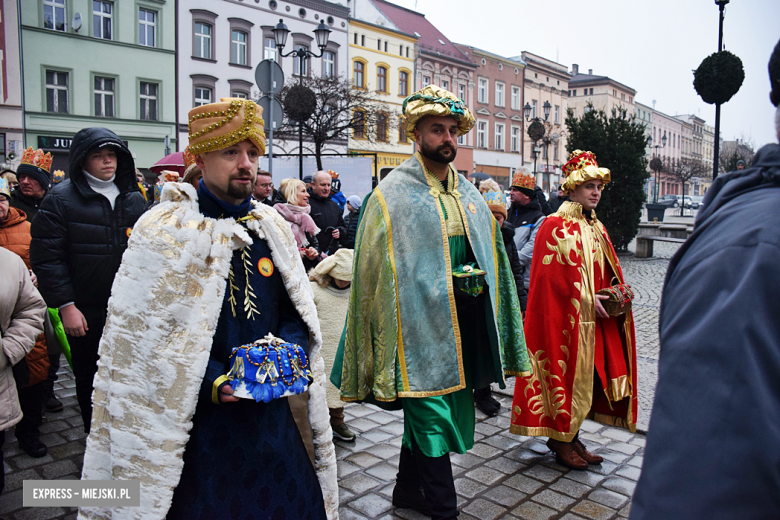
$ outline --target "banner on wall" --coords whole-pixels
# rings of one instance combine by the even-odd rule
[[[358,195],[361,199],[372,190],[373,161],[372,157],[344,157],[322,156],[323,170],[332,170],[338,173],[342,186],[341,192],[346,196]],[[273,164],[273,185],[278,189],[281,181],[286,178],[299,178],[299,168],[298,157],[274,157]],[[312,175],[317,171],[316,158],[312,157],[303,157],[303,176]],[[268,157],[261,157],[259,167],[264,170],[269,170]]]

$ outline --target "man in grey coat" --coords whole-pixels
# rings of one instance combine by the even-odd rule
[[[633,500],[630,520],[737,519],[743,520],[780,518],[780,293],[780,274],[777,261],[780,251],[780,144],[768,144],[757,151],[751,167],[718,177],[706,195],[703,208],[699,212],[693,234],[672,259],[666,277],[660,313],[660,352],[659,377],[645,451],[643,469]],[[780,141],[780,41],[770,59],[771,100],[777,108],[775,120]]]

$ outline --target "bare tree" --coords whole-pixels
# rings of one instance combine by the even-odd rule
[[[733,141],[723,141],[719,154],[719,165],[720,173],[725,173],[733,171],[737,169],[737,164],[740,160],[744,161],[746,168],[750,166],[755,153],[753,144],[751,139],[742,138],[738,138]]]
[[[318,169],[322,169],[321,155],[326,144],[336,141],[346,142],[352,130],[354,136],[372,142],[379,136],[381,141],[382,133],[389,131],[390,122],[396,119],[386,105],[381,105],[374,93],[364,89],[353,88],[351,82],[342,76],[336,77],[311,76],[303,78],[302,84],[311,89],[316,98],[316,106],[311,116],[301,124],[303,137],[313,143]],[[285,116],[282,126],[274,135],[289,142],[298,139],[299,123]],[[282,91],[279,98],[285,99],[291,87],[300,83],[299,78],[292,78]]]
[[[683,159],[678,161],[672,161],[668,166],[664,164],[663,172],[682,184],[682,196],[681,207],[684,208],[686,193],[686,184],[690,182],[692,178],[697,177],[711,176],[711,170],[708,165],[699,160],[689,159]],[[690,196],[689,192],[687,195]]]

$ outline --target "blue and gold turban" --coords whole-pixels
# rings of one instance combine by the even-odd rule
[[[412,135],[418,123],[426,116],[453,117],[458,123],[459,128],[458,135],[462,136],[471,130],[475,124],[475,119],[463,101],[450,92],[435,85],[429,85],[406,98],[403,103],[402,112],[405,118],[407,135]]]

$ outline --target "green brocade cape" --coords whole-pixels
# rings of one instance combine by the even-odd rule
[[[418,398],[448,394],[466,388],[460,326],[456,312],[448,237],[438,189],[432,187],[426,179],[421,162],[415,155],[390,173],[364,202],[357,235],[350,300],[345,329],[330,379],[341,391],[342,400],[387,402],[406,397]],[[479,267],[486,271],[488,332],[483,348],[490,348],[494,363],[478,379],[496,382],[505,389],[504,375],[529,375],[530,370],[516,289],[498,225],[480,193],[462,176],[456,174],[454,189],[470,246]]]

